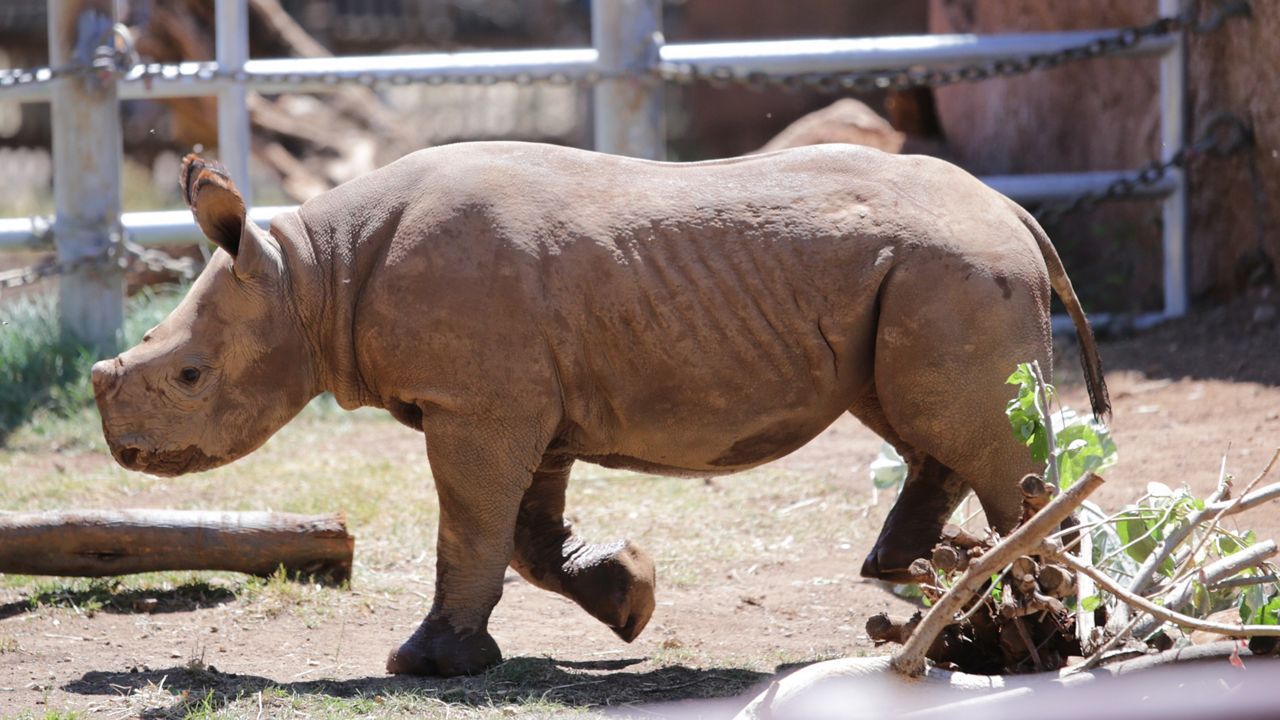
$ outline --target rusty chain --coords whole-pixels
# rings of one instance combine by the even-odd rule
[[[1252,146],[1254,139],[1252,128],[1241,117],[1229,112],[1216,112],[1209,116],[1199,137],[1195,142],[1180,149],[1164,161],[1153,161],[1132,173],[1112,181],[1102,191],[1080,194],[1068,202],[1059,204],[1042,204],[1034,213],[1041,224],[1050,224],[1069,214],[1090,211],[1102,202],[1126,200],[1132,198],[1138,189],[1159,184],[1173,169],[1185,169],[1192,159],[1203,156],[1226,157]]]
[[[83,268],[114,264],[124,269],[132,262],[136,262],[153,271],[170,272],[185,280],[194,279],[201,269],[193,258],[176,258],[160,250],[143,247],[129,240],[121,227],[110,233],[107,245],[100,250],[69,260],[59,261],[55,255],[51,255],[32,265],[0,272],[0,293],[36,283],[46,278],[60,276]],[[36,229],[36,242],[49,242],[53,237],[52,218],[39,217],[33,219]]]
[[[46,278],[63,275],[87,267],[96,267],[121,260],[123,245],[123,231],[118,228],[109,233],[108,244],[95,252],[87,253],[71,259],[60,260],[53,254],[32,265],[0,272],[0,293],[38,282]],[[32,218],[41,239],[52,239],[52,228],[49,218]]]

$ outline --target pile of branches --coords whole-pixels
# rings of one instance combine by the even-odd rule
[[[1064,667],[1069,657],[1082,655],[1081,644],[1075,630],[1075,616],[1066,603],[1077,595],[1077,574],[1040,547],[1035,547],[1011,561],[1006,572],[983,592],[956,622],[945,627],[927,650],[929,660],[976,674],[986,674],[1054,670]],[[945,525],[930,558],[918,558],[910,567],[911,575],[928,603],[935,605],[958,578],[999,543],[1000,535],[989,529],[979,536],[955,524]],[[884,614],[873,615],[866,624],[867,635],[878,645],[892,642],[905,643],[924,616],[919,612],[906,622],[897,621]],[[1046,505],[1050,496],[1049,486],[1037,475],[1027,475],[1022,481],[1024,522]]]
[[[1280,483],[1261,485],[1280,460],[1280,449],[1261,472],[1237,494],[1224,462],[1215,492],[1203,499],[1153,483],[1136,503],[1110,515],[1085,500],[1104,480],[1093,471],[1107,465],[1109,437],[1099,423],[1081,429],[1076,421],[1054,423],[1050,410],[1054,394],[1034,366],[1021,366],[1009,382],[1022,388],[1008,410],[1015,429],[1046,463],[1045,478],[1030,474],[1022,479],[1023,515],[1021,523],[1005,538],[990,529],[971,533],[958,523],[945,526],[930,556],[916,560],[910,571],[930,610],[905,620],[877,614],[867,621],[866,632],[878,644],[902,644],[891,665],[910,676],[924,673],[926,658],[940,666],[978,675],[1055,671],[1079,672],[1103,663],[1198,642],[1191,633],[1246,640],[1253,655],[1280,654],[1280,572],[1268,561],[1277,554],[1277,543],[1223,526],[1222,520],[1280,497]]]

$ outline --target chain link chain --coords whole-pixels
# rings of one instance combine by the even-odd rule
[[[66,261],[58,261],[54,254],[35,264],[0,272],[0,293],[36,283],[47,278],[61,276],[85,268],[114,264],[122,269],[128,267],[131,262],[136,262],[152,271],[173,273],[187,281],[194,279],[202,267],[192,258],[176,258],[160,250],[141,246],[129,240],[121,227],[110,233],[107,245],[100,250]],[[52,231],[48,223],[50,218],[32,218],[38,229],[43,225],[44,229],[37,239],[52,239]]]
[[[1130,200],[1140,189],[1160,184],[1172,169],[1185,169],[1194,158],[1205,156],[1222,157],[1234,154],[1252,146],[1254,139],[1251,127],[1238,116],[1229,112],[1218,112],[1209,116],[1197,141],[1178,150],[1166,160],[1151,162],[1134,172],[1111,182],[1102,191],[1080,194],[1067,203],[1041,205],[1034,213],[1041,224],[1051,224],[1070,214],[1091,211],[1101,202]]]

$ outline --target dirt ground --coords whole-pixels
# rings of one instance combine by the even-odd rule
[[[832,657],[876,653],[862,630],[867,616],[883,610],[908,615],[914,606],[856,575],[888,507],[888,497],[871,507],[867,467],[880,441],[851,419],[842,419],[811,444],[764,472],[680,484],[584,471],[570,504],[590,538],[624,532],[651,551],[659,562],[659,606],[649,627],[633,645],[624,644],[570,602],[530,587],[512,573],[490,627],[509,661],[481,678],[443,681],[385,677],[384,655],[410,633],[425,612],[431,588],[431,547],[401,546],[401,520],[375,532],[378,509],[364,527],[354,519],[358,568],[351,590],[328,590],[279,582],[251,583],[219,573],[119,585],[9,578],[0,588],[0,717],[73,710],[94,717],[318,717],[498,714],[557,714],[584,707],[642,716],[654,702],[740,695],[782,667]],[[1101,346],[1114,405],[1114,434],[1122,458],[1096,499],[1104,507],[1118,507],[1153,481],[1209,492],[1225,453],[1229,472],[1244,480],[1254,477],[1280,443],[1280,323],[1257,308],[1276,301],[1255,298]],[[357,422],[314,439],[286,433],[261,452],[283,457],[323,451],[335,444],[406,466],[405,473],[425,472],[419,437],[388,422]],[[230,475],[74,489],[60,494],[10,492],[10,511],[88,503],[118,507],[183,506],[187,495]],[[78,473],[121,479],[103,453],[36,450],[0,456],[0,473],[9,485]],[[1068,405],[1087,407],[1071,348],[1059,354],[1060,383]],[[1262,508],[1240,521],[1263,537],[1280,537],[1280,508]],[[159,601],[148,613],[134,608],[143,596]],[[417,517],[433,525],[433,511]]]

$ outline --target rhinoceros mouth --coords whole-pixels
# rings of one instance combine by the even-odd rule
[[[175,476],[207,469],[220,464],[218,460],[206,454],[197,446],[191,445],[179,450],[148,450],[136,445],[127,444],[112,449],[112,453],[118,463],[127,469],[160,476]]]

